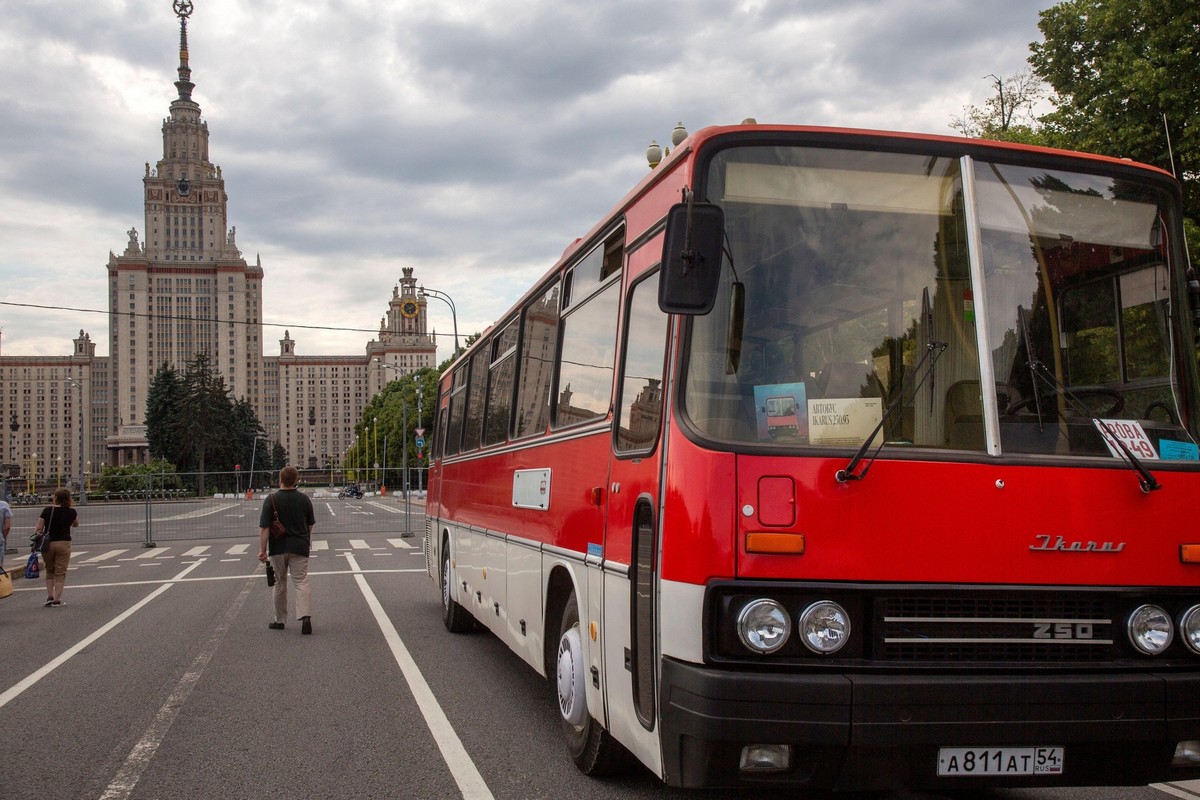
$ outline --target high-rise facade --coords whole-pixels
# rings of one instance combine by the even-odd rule
[[[359,355],[303,356],[288,331],[278,343],[278,354],[266,355],[262,316],[265,271],[259,259],[250,264],[238,249],[221,167],[210,159],[208,126],[193,95],[187,38],[189,4],[175,3],[180,25],[177,93],[162,124],[162,157],[145,163],[143,176],[144,234],[131,227],[124,250],[108,259],[109,357],[97,357],[89,335],[80,330],[72,356],[34,357],[0,355],[0,372],[6,416],[0,458],[43,485],[52,473],[70,476],[96,471],[100,465],[148,461],[144,414],[151,379],[164,362],[182,370],[198,353],[206,354],[234,397],[249,400],[272,440],[281,442],[294,464],[323,467],[337,462],[353,441],[353,430],[370,398],[390,380],[436,364],[436,335],[427,332],[427,303],[409,267],[395,286],[377,337]]]

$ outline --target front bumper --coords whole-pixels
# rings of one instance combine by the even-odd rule
[[[1138,672],[1055,675],[837,674],[735,672],[664,659],[660,686],[664,781],[672,785],[694,787],[768,781],[829,790],[863,791],[911,787],[968,789],[981,786],[1143,785],[1154,782],[1200,778],[1200,768],[1171,767],[1177,741],[1200,739],[1200,674]],[[939,747],[1061,746],[1065,751],[1063,774],[1048,776],[937,777]],[[738,773],[738,756],[746,744],[790,744],[795,758],[790,771],[756,776]]]

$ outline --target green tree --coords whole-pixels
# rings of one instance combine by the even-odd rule
[[[1200,5],[1193,0],[1067,0],[1041,12],[1039,26],[1045,41],[1032,43],[1030,62],[1036,75],[1052,87],[1055,110],[1041,118],[1043,132],[1052,145],[1134,159],[1169,170],[1181,178],[1192,245],[1200,215],[1200,48]],[[1174,164],[1169,154],[1167,132],[1174,152]]]
[[[228,455],[227,445],[232,421],[232,403],[228,395],[223,377],[212,368],[207,354],[197,353],[194,359],[188,362],[183,378],[184,398],[175,427],[176,434],[180,443],[180,465],[186,464],[198,473],[198,494],[205,495],[205,475],[210,454],[215,456]]]
[[[962,115],[952,118],[951,127],[970,138],[982,138],[1031,144],[1043,144],[1034,107],[1045,95],[1044,84],[1029,70],[1023,70],[1005,79],[992,74],[985,76],[993,82],[994,94],[981,106],[965,106]]]
[[[176,429],[177,421],[184,398],[182,381],[178,372],[165,361],[157,370],[148,389],[145,419],[147,428],[147,437],[152,458],[174,461],[178,455],[180,447]]]

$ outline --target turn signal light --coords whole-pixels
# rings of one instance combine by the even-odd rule
[[[1182,563],[1200,564],[1200,544],[1184,544],[1180,546],[1180,555]]]
[[[746,551],[750,553],[777,554],[803,554],[805,550],[805,540],[802,534],[771,532],[751,532],[746,535]]]

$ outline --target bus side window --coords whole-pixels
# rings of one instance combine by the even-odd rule
[[[610,408],[614,367],[616,325],[620,285],[618,281],[613,281],[603,290],[570,310],[562,324],[562,344],[556,398],[553,411],[553,427],[558,428],[606,416]]]
[[[549,422],[550,397],[558,335],[560,289],[557,280],[524,310],[522,329],[522,344],[519,370],[520,382],[517,397],[515,436],[520,438],[545,432]]]
[[[517,324],[511,321],[491,342],[491,362],[489,368],[489,376],[483,437],[485,445],[502,443],[506,440],[509,428],[514,383],[515,353],[517,338]]]
[[[668,316],[659,309],[657,300],[659,272],[632,287],[626,326],[626,336],[619,401],[619,422],[616,433],[616,448],[618,452],[652,450],[657,440],[663,412],[663,376]]]
[[[463,452],[478,448],[481,440],[488,368],[488,346],[482,346],[471,359],[466,402],[466,412],[463,425],[462,448]]]
[[[466,391],[466,380],[467,370],[465,365],[460,367],[453,373],[449,410],[449,427],[444,449],[446,455],[453,455],[459,452],[465,409]]]

